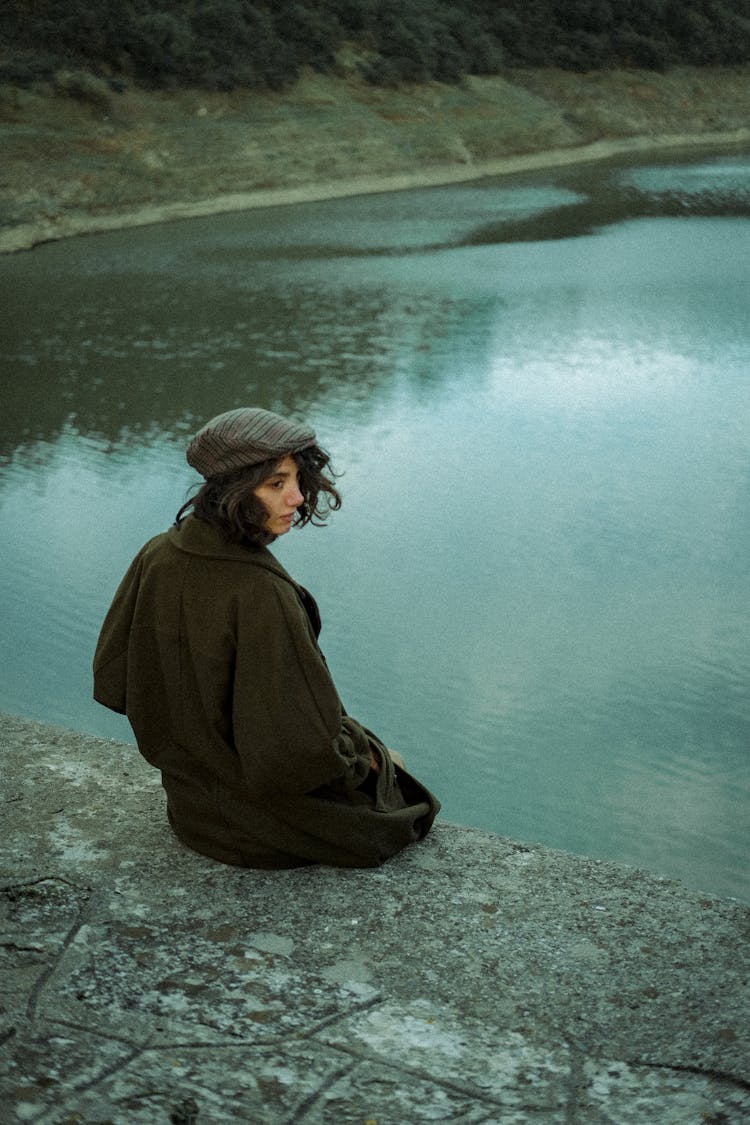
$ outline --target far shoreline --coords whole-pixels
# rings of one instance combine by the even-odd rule
[[[359,196],[445,186],[494,177],[602,161],[619,156],[676,151],[707,152],[750,145],[750,127],[726,131],[630,136],[498,157],[483,161],[426,166],[381,176],[369,174],[333,180],[311,181],[300,185],[226,193],[190,201],[167,201],[126,210],[98,214],[83,210],[31,222],[20,223],[0,232],[0,254],[10,254],[30,250],[40,245],[81,235],[97,234],[201,217]]]

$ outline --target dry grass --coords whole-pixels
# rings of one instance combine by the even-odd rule
[[[449,175],[452,168],[465,178],[504,158],[550,150],[569,150],[595,142],[667,135],[698,139],[745,129],[750,125],[750,69],[681,70],[662,75],[646,72],[610,72],[510,71],[504,76],[468,79],[460,86],[431,85],[391,90],[373,88],[357,80],[307,75],[285,95],[240,91],[221,93],[192,90],[151,93],[136,89],[110,93],[80,75],[60,74],[54,84],[30,90],[0,89],[0,143],[4,155],[0,177],[0,249],[14,249],[86,228],[87,217],[107,215],[123,224],[138,221],[138,210],[148,209],[148,221],[174,205],[211,209],[212,198],[231,196],[241,199],[271,189],[309,189],[313,196],[345,180],[352,191],[372,178]]]

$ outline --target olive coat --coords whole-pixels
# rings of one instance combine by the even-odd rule
[[[440,804],[413,776],[393,764],[379,738],[345,713],[317,641],[321,623],[316,604],[267,549],[233,545],[209,524],[191,516],[148,542],[134,559],[117,591],[102,628],[94,659],[94,697],[103,705],[128,716],[142,755],[161,771],[172,829],[186,845],[221,862],[262,868],[289,867],[309,863],[362,867],[377,865],[428,833]],[[371,768],[371,750],[380,762],[379,772]]]

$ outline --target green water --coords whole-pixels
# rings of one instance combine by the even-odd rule
[[[291,532],[275,549],[286,566],[318,596],[324,620],[322,643],[347,708],[398,748],[443,800],[445,817],[521,839],[645,866],[705,891],[749,899],[750,749],[748,560],[750,556],[750,158],[727,155],[634,167],[618,164],[172,224],[49,245],[1,260],[3,400],[0,416],[0,616],[6,653],[0,709],[128,739],[128,726],[90,701],[89,663],[100,621],[125,566],[144,540],[169,524],[193,480],[183,455],[188,435],[212,414],[239,404],[256,404],[308,418],[343,472],[344,506],[326,529]]]

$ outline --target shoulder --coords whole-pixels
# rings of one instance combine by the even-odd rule
[[[251,547],[231,542],[222,535],[220,531],[208,523],[189,515],[178,524],[170,528],[165,537],[170,548],[189,558],[214,563],[232,564],[248,570],[272,575],[276,579],[295,585],[294,581],[274,556],[265,547]]]
[[[263,602],[269,610],[275,609],[294,619],[302,612],[305,617],[315,617],[316,610],[308,610],[308,601],[314,607],[314,600],[291,576],[273,554],[266,547],[247,547],[227,541],[218,530],[205,522],[190,516],[153,541],[153,552],[164,561],[168,557],[173,565],[184,567],[188,574],[188,585],[195,583],[212,592],[212,598],[225,601],[239,597],[246,606]]]

